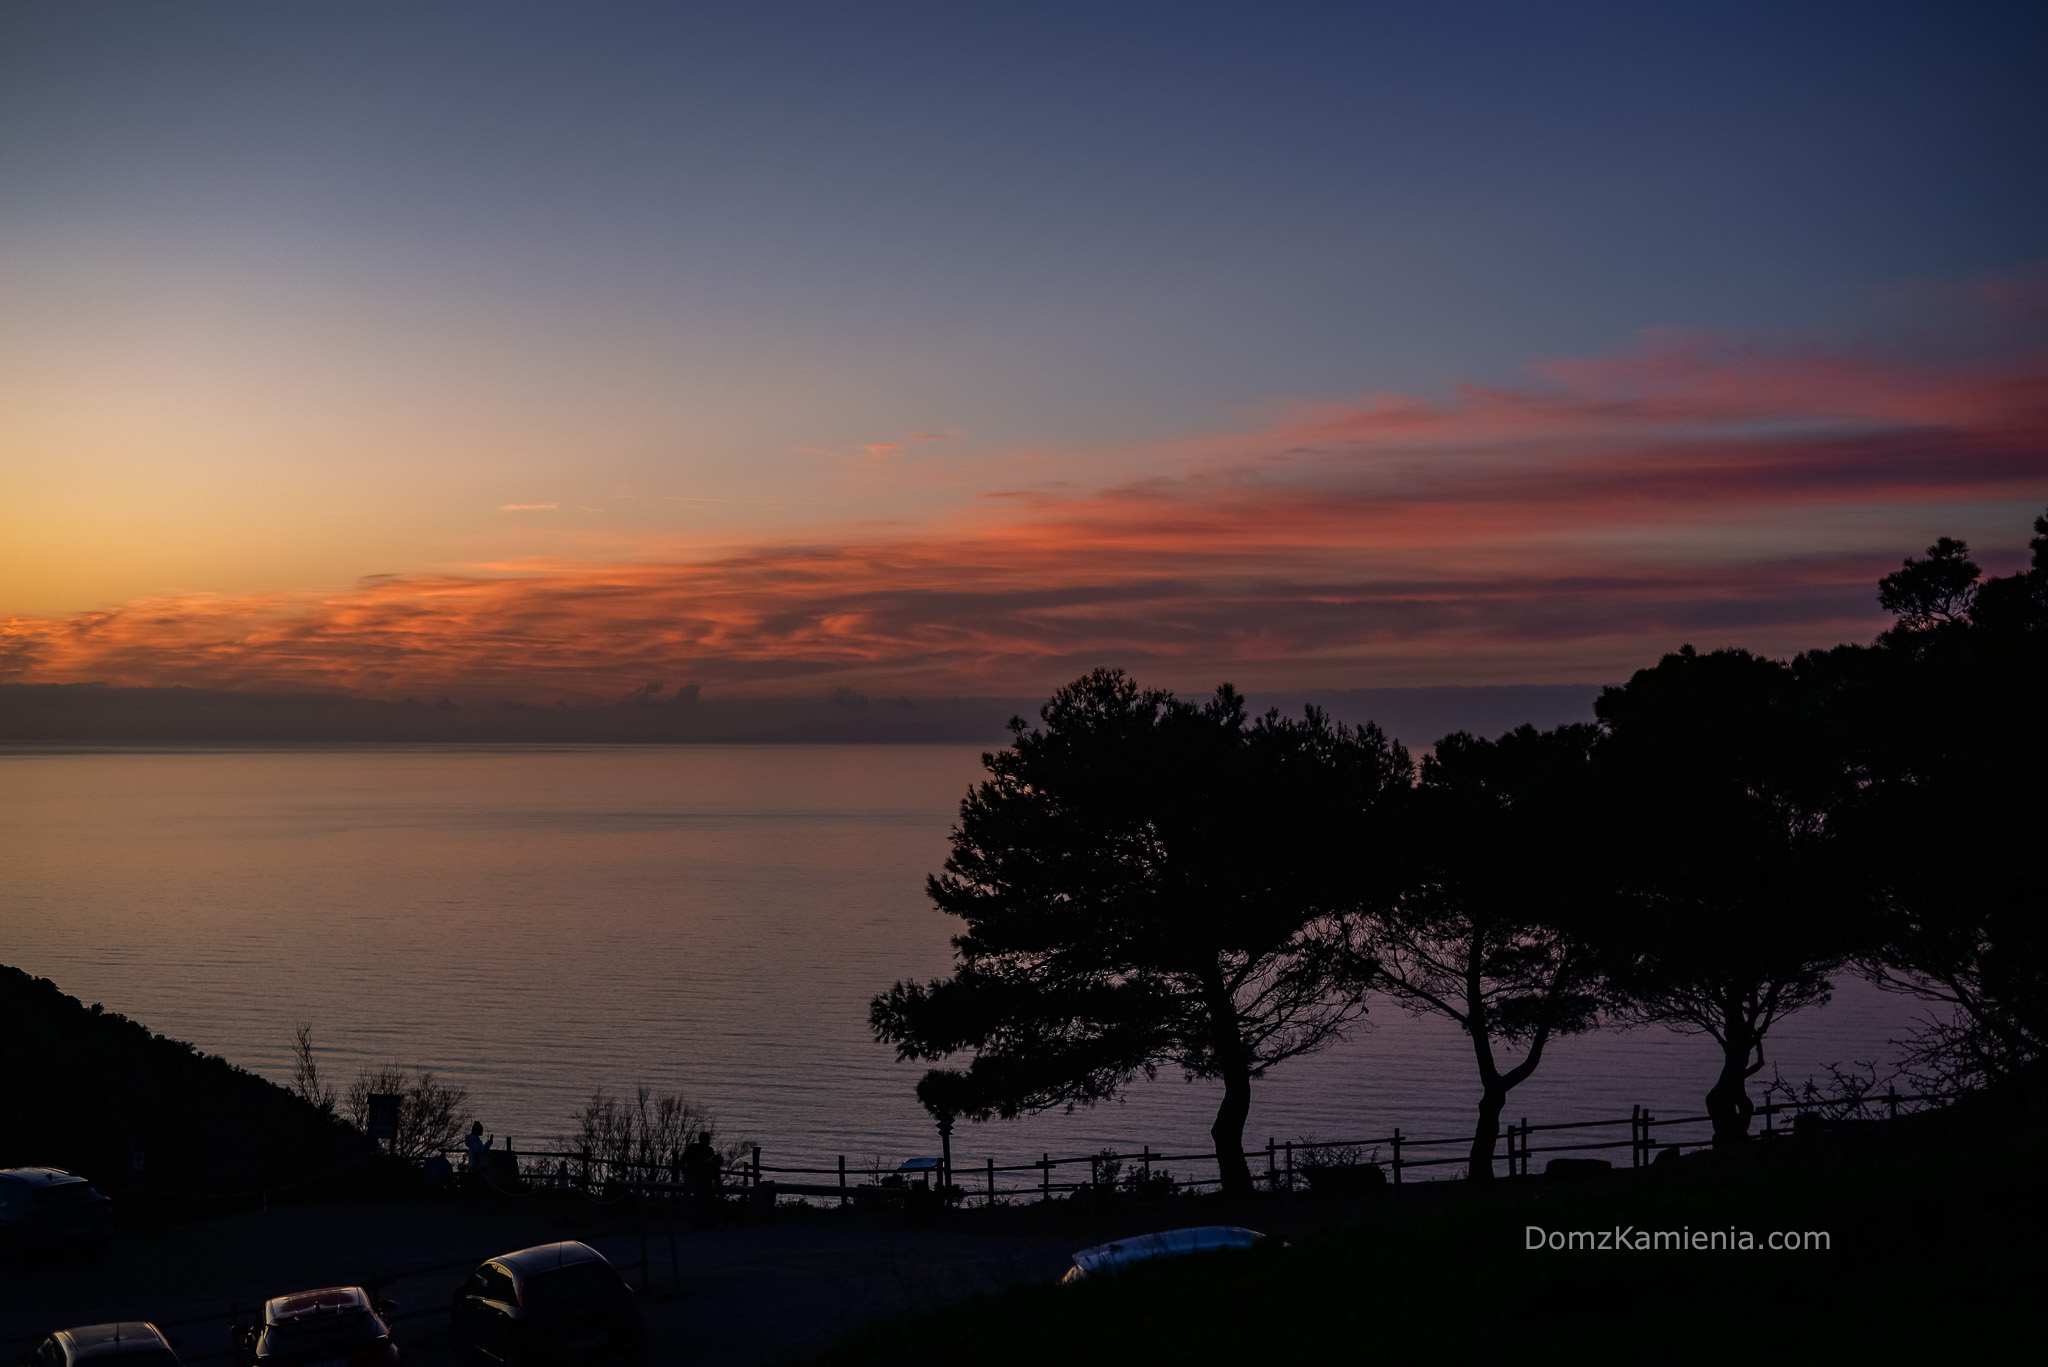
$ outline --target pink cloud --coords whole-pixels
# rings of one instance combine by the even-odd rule
[[[1397,396],[1296,410],[1260,432],[1210,435],[1108,454],[1170,473],[1086,492],[1056,485],[991,492],[920,528],[828,531],[668,563],[522,564],[517,571],[383,577],[328,596],[176,599],[0,625],[0,671],[13,678],[550,698],[614,696],[631,679],[687,676],[728,692],[804,692],[835,685],[925,693],[1002,693],[1048,688],[1091,664],[1120,663],[1188,687],[1230,678],[1246,687],[1611,679],[1686,639],[1782,652],[1868,636],[1878,627],[1873,580],[1945,526],[1936,515],[1906,543],[1817,551],[1808,543],[1756,544],[1741,531],[1770,516],[1821,519],[1887,505],[1905,522],[1941,505],[2011,505],[2015,531],[2048,499],[2048,355],[1953,366],[1657,336],[1632,355],[1544,364],[1526,389],[1468,388],[1439,404]]]

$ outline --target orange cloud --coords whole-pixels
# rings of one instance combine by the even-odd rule
[[[868,691],[975,694],[1042,690],[1096,663],[1125,663],[1148,677],[1197,688],[1226,677],[1248,688],[1610,679],[1686,639],[1783,651],[1869,636],[1876,626],[1872,582],[1933,532],[1819,553],[1810,535],[1758,541],[1759,519],[1826,521],[1872,506],[2012,505],[2015,531],[2048,496],[2048,355],[1960,367],[1736,347],[1666,336],[1633,356],[1542,365],[1528,390],[1468,389],[1440,405],[1396,396],[1296,412],[1264,431],[1158,444],[1137,456],[1176,472],[1089,492],[1030,487],[976,500],[931,525],[885,533],[856,529],[742,546],[681,562],[535,563],[488,572],[380,577],[334,595],[162,599],[64,618],[17,619],[0,626],[0,677],[535,699],[611,697],[648,678],[692,678],[722,693],[811,691],[844,684]]]

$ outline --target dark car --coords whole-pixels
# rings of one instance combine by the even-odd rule
[[[72,1367],[73,1363],[102,1367],[183,1367],[169,1340],[153,1324],[145,1322],[121,1322],[81,1327],[58,1331],[45,1339],[26,1361],[36,1367]]]
[[[53,1167],[0,1169],[0,1259],[16,1261],[28,1258],[98,1257],[110,1243],[113,1227],[112,1203],[84,1178]]]
[[[574,1241],[541,1245],[485,1261],[456,1291],[451,1309],[451,1339],[458,1354],[526,1367],[599,1359],[644,1360],[645,1338],[636,1300],[628,1284],[602,1255],[586,1245]]]
[[[390,1367],[400,1358],[384,1317],[397,1308],[389,1301],[374,1302],[361,1287],[331,1287],[270,1298],[265,1304],[261,1323],[241,1326],[235,1338],[236,1358],[241,1367]]]

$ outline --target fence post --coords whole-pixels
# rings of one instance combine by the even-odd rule
[[[1275,1183],[1276,1163],[1276,1147],[1274,1138],[1270,1136],[1266,1148],[1266,1156],[1268,1160],[1268,1189],[1270,1194]]]
[[[1289,1199],[1291,1203],[1295,1188],[1295,1176],[1294,1145],[1293,1141],[1288,1141],[1285,1146],[1285,1169]]]
[[[1042,1202],[1050,1202],[1050,1175],[1051,1165],[1049,1153],[1042,1153],[1041,1168],[1042,1177],[1041,1184]]]
[[[838,1157],[838,1184],[840,1188],[840,1204],[843,1209],[848,1204],[845,1156],[841,1153]]]
[[[988,1205],[992,1208],[995,1204],[996,1188],[995,1165],[992,1156],[986,1160],[987,1166],[987,1179]]]
[[[1529,1166],[1530,1152],[1529,1137],[1530,1125],[1527,1117],[1521,1117],[1523,1177],[1530,1176]]]
[[[1396,1126],[1391,1140],[1392,1150],[1392,1158],[1393,1180],[1395,1184],[1400,1184],[1402,1180],[1401,1174],[1402,1168],[1401,1150],[1402,1138],[1400,1129]]]
[[[761,1180],[761,1147],[755,1144],[752,1148],[752,1177],[751,1186],[758,1187]]]
[[[1890,1119],[1896,1121],[1897,1109],[1900,1099],[1896,1093],[1894,1084],[1888,1082],[1886,1098]]]
[[[1143,1172],[1148,1196],[1151,1190],[1151,1156],[1149,1150],[1149,1143],[1143,1147]]]

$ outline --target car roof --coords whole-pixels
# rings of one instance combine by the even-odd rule
[[[1085,1274],[1109,1270],[1139,1260],[1213,1250],[1250,1247],[1264,1238],[1263,1234],[1243,1227],[1227,1226],[1201,1226],[1144,1234],[1078,1251],[1073,1255],[1074,1264]]]
[[[73,1359],[85,1359],[128,1352],[140,1347],[156,1347],[168,1350],[169,1345],[154,1324],[146,1322],[119,1322],[79,1327],[61,1331],[58,1335],[67,1340]]]
[[[271,1298],[265,1304],[265,1322],[271,1326],[293,1323],[317,1316],[370,1311],[371,1303],[367,1294],[361,1287],[330,1287]]]
[[[591,1262],[602,1263],[606,1261],[596,1250],[578,1241],[564,1241],[532,1247],[507,1254],[489,1260],[509,1269],[518,1278],[526,1278],[562,1267]]]
[[[41,1186],[56,1186],[83,1183],[89,1180],[61,1169],[45,1167],[0,1168],[0,1178],[6,1178]]]

